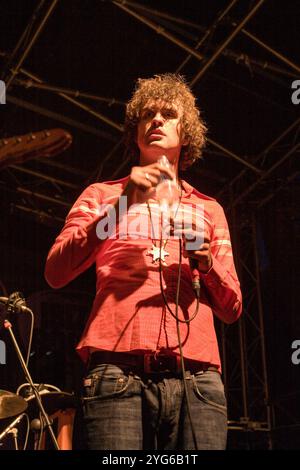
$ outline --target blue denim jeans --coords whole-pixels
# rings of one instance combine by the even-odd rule
[[[102,364],[89,371],[84,381],[83,410],[87,445],[90,450],[191,450],[195,449],[187,410],[182,377],[174,375],[144,375],[140,376],[121,366]],[[227,410],[223,384],[219,373],[214,371],[202,371],[194,374],[186,373],[191,415],[196,436],[198,450],[221,450],[226,448],[227,428]]]

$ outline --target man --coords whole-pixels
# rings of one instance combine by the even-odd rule
[[[172,228],[168,237],[158,236],[152,223],[162,218],[155,190],[163,177],[170,181],[178,180],[178,169],[188,168],[201,154],[206,129],[195,103],[195,99],[182,77],[170,73],[138,81],[136,90],[126,108],[125,137],[127,151],[135,158],[139,158],[139,165],[133,167],[129,176],[119,181],[93,184],[86,189],[75,203],[67,217],[65,225],[49,253],[45,273],[48,283],[55,288],[62,287],[96,262],[97,277],[96,296],[88,322],[77,349],[89,368],[84,383],[84,418],[89,449],[224,449],[226,445],[227,422],[226,403],[221,376],[220,360],[213,320],[213,312],[225,323],[235,322],[241,313],[241,293],[234,265],[228,227],[222,208],[215,200],[198,192],[183,180],[178,182],[177,207],[173,211],[170,219]],[[192,280],[195,275],[195,266],[202,288],[194,293]],[[192,214],[192,222],[186,226],[183,222],[187,214]],[[159,163],[162,155],[170,163],[166,167]],[[199,219],[202,224],[202,237],[198,237]],[[105,231],[112,220],[115,231]],[[199,245],[186,242],[194,237]],[[181,260],[181,242],[184,256]],[[202,208],[201,217],[196,210]],[[178,223],[178,213],[183,214]]]

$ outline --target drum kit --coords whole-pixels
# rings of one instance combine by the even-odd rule
[[[15,450],[20,450],[18,439],[18,427],[25,417],[27,421],[27,430],[24,445],[23,443],[22,450],[26,448],[28,440],[29,430],[33,431],[34,435],[34,439],[33,450],[40,450],[45,449],[46,445],[45,432],[49,434],[52,447],[56,450],[68,450],[72,449],[72,443],[73,423],[77,406],[78,406],[78,399],[73,394],[61,391],[57,386],[46,384],[37,384],[33,382],[26,363],[23,357],[14,334],[11,322],[8,320],[10,313],[22,310],[30,310],[26,305],[24,300],[18,293],[14,293],[8,298],[0,298],[1,303],[5,305],[6,310],[3,325],[8,331],[12,341],[20,363],[27,381],[19,387],[16,393],[5,390],[0,390],[0,427],[2,422],[7,426],[2,430],[0,429],[0,450],[5,448],[5,441],[11,436],[13,439],[13,446]],[[53,429],[54,420],[57,419],[56,436]],[[7,424],[8,419],[13,419]]]
[[[14,448],[19,451],[18,439],[17,441],[18,432],[17,425],[26,417],[31,430],[34,434],[34,449],[38,450],[42,448],[40,443],[43,431],[42,420],[36,417],[41,416],[39,412],[39,408],[34,394],[30,393],[30,388],[29,384],[24,384],[20,387],[26,387],[26,396],[24,396],[4,390],[0,390],[0,420],[6,421],[10,418],[14,418],[0,434],[0,451],[3,442],[11,435],[14,440]],[[72,432],[73,420],[78,401],[73,394],[61,391],[56,387],[49,385],[44,386],[39,383],[39,389],[42,385],[43,389],[39,391],[44,408],[53,421],[56,417],[59,421],[58,425],[60,428],[60,439],[58,439],[59,449],[66,450],[72,448]]]

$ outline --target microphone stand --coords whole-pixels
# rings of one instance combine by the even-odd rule
[[[16,428],[12,428],[14,429],[11,429],[10,433],[12,433],[13,437],[14,444],[15,448],[15,450],[19,450],[18,443],[18,429]]]
[[[15,419],[0,435],[0,442],[7,434],[11,433],[13,436],[15,448],[15,450],[18,450],[18,444],[17,439],[18,431],[16,427],[15,426],[22,420],[25,415],[25,413],[23,413]]]
[[[49,433],[53,443],[55,450],[60,450],[59,446],[53,431],[52,424],[43,406],[40,394],[34,384],[21,352],[18,344],[12,329],[12,325],[9,320],[5,319],[4,322],[4,326],[8,331],[12,340],[14,346],[18,357],[26,378],[32,389],[34,393],[38,406],[43,417],[45,421],[45,427],[47,427]],[[9,305],[9,311],[13,311],[15,306]]]

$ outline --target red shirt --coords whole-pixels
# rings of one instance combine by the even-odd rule
[[[152,245],[151,232],[146,238],[122,237],[99,240],[96,233],[97,224],[101,218],[101,205],[108,203],[112,204],[118,199],[127,183],[128,177],[117,181],[94,184],[88,187],[75,202],[66,219],[66,223],[51,249],[46,262],[45,276],[49,284],[55,288],[63,287],[95,262],[97,279],[96,295],[90,315],[77,349],[83,360],[87,360],[90,350],[96,349],[123,352],[159,351],[179,354],[176,321],[166,308],[161,294],[159,276],[159,266],[152,263],[152,257],[146,254]],[[224,323],[231,323],[238,319],[242,310],[242,298],[233,258],[228,226],[222,207],[213,199],[200,193],[187,183],[182,181],[183,190],[180,207],[186,208],[195,205],[203,204],[210,234],[213,265],[207,274],[201,274],[201,295],[198,315],[188,324],[180,323],[181,338],[184,357],[208,363],[220,367],[220,360],[213,318],[213,311]],[[166,259],[167,265],[163,267],[163,282],[166,287],[165,292],[170,307],[175,313],[175,301],[179,254],[178,240],[170,238],[166,246],[169,255]],[[191,274],[188,260],[182,257],[181,285],[179,303],[179,319],[190,318],[195,311],[196,301],[191,281]],[[129,226],[137,215],[129,212]]]

